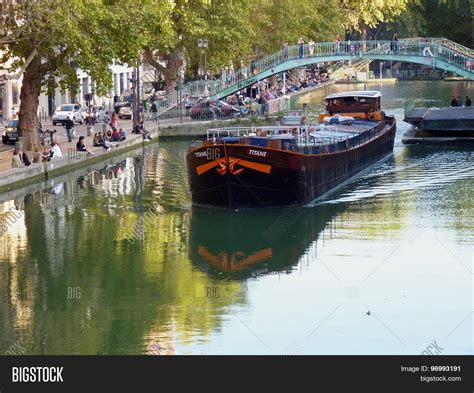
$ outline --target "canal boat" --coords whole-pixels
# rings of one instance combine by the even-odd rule
[[[414,108],[405,114],[404,121],[412,125],[421,130],[434,133],[445,133],[457,134],[468,133],[471,137],[474,130],[474,107],[445,107],[443,108]]]
[[[233,127],[208,130],[207,137],[192,143],[186,157],[193,206],[210,208],[241,209],[306,205],[390,153],[393,149],[396,126],[394,117],[385,114],[381,109],[381,94],[377,91],[353,91],[328,95],[325,100],[326,112],[319,115],[319,121],[311,124],[303,118],[299,125],[279,125],[252,127]]]

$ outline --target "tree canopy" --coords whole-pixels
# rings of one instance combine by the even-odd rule
[[[63,89],[69,88],[73,94],[77,92],[78,82],[76,71],[78,67],[88,72],[95,83],[97,92],[105,94],[110,88],[112,83],[109,67],[114,60],[131,64],[136,63],[140,55],[143,41],[146,36],[146,27],[139,22],[152,12],[157,16],[162,12],[165,17],[171,3],[155,0],[65,0],[19,0],[4,3],[4,16],[2,24],[2,60],[14,59],[12,68],[24,67],[19,116],[20,135],[31,137],[26,141],[29,148],[36,144],[35,132],[38,122],[36,112],[38,105],[38,99],[42,86],[54,87],[59,83]]]
[[[326,41],[334,39],[335,34],[350,33],[363,39],[368,36],[387,35],[389,31],[399,31],[400,36],[426,35],[446,37],[467,45],[472,38],[467,32],[474,29],[471,16],[472,6],[468,0],[303,0],[296,3],[292,0],[5,0],[1,2],[0,37],[2,60],[13,59],[13,69],[24,71],[19,115],[21,136],[29,135],[34,143],[38,120],[36,114],[41,87],[53,88],[58,84],[64,89],[68,88],[74,95],[79,86],[76,71],[78,67],[89,73],[99,94],[109,91],[112,83],[110,67],[113,61],[134,65],[143,53],[145,60],[164,74],[169,91],[177,80],[180,65],[186,60],[188,78],[195,79],[201,54],[196,41],[201,38],[208,38],[207,60],[208,68],[213,74],[233,62],[235,70],[256,56],[280,49],[285,40],[294,45],[300,36],[305,40]]]

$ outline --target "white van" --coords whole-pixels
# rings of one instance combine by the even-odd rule
[[[64,104],[57,107],[53,115],[52,122],[54,127],[57,123],[64,124],[68,116],[75,123],[83,124],[84,118],[85,109],[82,108],[80,104]]]

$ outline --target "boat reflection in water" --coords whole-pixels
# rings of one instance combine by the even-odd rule
[[[290,272],[306,252],[310,245],[322,236],[325,230],[332,230],[334,223],[334,218],[342,209],[340,204],[332,205],[317,206],[312,208],[293,208],[235,212],[225,211],[209,211],[194,209],[191,216],[189,254],[191,260],[202,270],[213,276],[240,279],[273,272]]]

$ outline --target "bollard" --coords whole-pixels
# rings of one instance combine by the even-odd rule
[[[92,136],[94,132],[94,127],[92,126],[87,126],[87,136]]]

